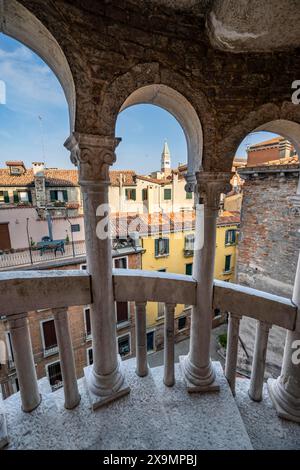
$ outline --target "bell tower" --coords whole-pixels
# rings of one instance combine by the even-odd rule
[[[168,141],[165,141],[162,154],[161,155],[161,172],[164,173],[168,173],[168,175],[171,171],[171,158],[169,148],[167,142]]]

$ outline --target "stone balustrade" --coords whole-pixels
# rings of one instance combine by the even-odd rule
[[[4,272],[0,273],[1,318],[8,320],[12,338],[16,369],[19,380],[23,411],[30,412],[39,405],[40,400],[26,312],[46,308],[53,308],[61,364],[65,397],[65,407],[69,409],[76,407],[80,400],[77,384],[71,338],[68,323],[68,306],[89,304],[93,302],[92,287],[92,278],[87,271],[59,271]],[[213,303],[211,310],[215,308],[229,313],[227,352],[225,374],[233,393],[235,393],[235,385],[239,323],[243,315],[257,319],[257,329],[255,349],[249,395],[255,401],[261,400],[264,377],[264,371],[269,328],[274,324],[293,332],[299,332],[299,323],[297,305],[291,300],[237,285],[215,280],[213,290]],[[153,301],[165,303],[165,317],[164,382],[168,387],[175,384],[174,365],[174,315],[176,304],[184,304],[195,305],[197,301],[197,281],[191,276],[134,270],[114,269],[112,273],[114,301],[134,301],[136,306],[136,372],[139,377],[148,375],[146,334],[146,302]]]

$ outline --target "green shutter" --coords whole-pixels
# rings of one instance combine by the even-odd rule
[[[231,255],[226,255],[225,258],[225,272],[226,272],[230,271],[231,259]]]
[[[132,200],[136,201],[136,189],[132,189]]]
[[[63,196],[64,202],[68,202],[68,191],[67,190],[63,190]]]
[[[186,192],[186,199],[192,199],[193,195],[193,193],[191,192]]]
[[[159,254],[159,239],[155,239],[155,256],[158,256]]]
[[[188,263],[190,264],[186,264],[186,275],[192,275],[192,271],[193,263]]]
[[[4,203],[8,203],[10,202],[9,195],[7,191],[4,191],[3,195],[4,197]]]
[[[51,202],[53,202],[57,200],[56,191],[54,190],[50,190],[50,198]]]
[[[29,203],[32,203],[32,193],[29,189],[28,194],[28,199]]]
[[[166,239],[166,254],[169,254],[169,239]]]
[[[164,200],[171,200],[172,194],[171,189],[167,188],[165,189],[164,190]]]
[[[13,197],[14,203],[18,203],[19,201],[19,196],[17,191],[14,191],[13,193]]]

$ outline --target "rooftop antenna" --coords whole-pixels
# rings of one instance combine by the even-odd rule
[[[38,117],[40,124],[41,135],[42,149],[43,162],[46,163],[45,160],[45,149],[44,138],[44,134],[43,123],[42,116],[39,115]]]

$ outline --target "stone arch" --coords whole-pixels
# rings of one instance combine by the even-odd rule
[[[195,173],[200,170],[204,162],[203,155],[204,141],[206,137],[206,147],[214,155],[214,115],[205,95],[201,92],[192,90],[182,77],[172,71],[162,69],[158,63],[150,63],[138,65],[108,85],[105,90],[101,108],[101,133],[108,135],[114,135],[116,122],[118,114],[128,107],[138,104],[152,104],[163,108],[175,117],[181,126],[186,137],[188,153],[188,169],[187,180],[190,184],[186,189],[191,190],[195,181]],[[209,160],[208,153],[205,159]]]
[[[76,99],[74,82],[69,64],[60,46],[54,37],[42,23],[30,12],[16,0],[0,0],[0,31],[9,36],[19,41],[34,51],[37,55],[43,59],[52,70],[58,79],[64,91],[69,110],[70,131],[73,132],[75,124]]]
[[[252,132],[259,131],[266,131],[278,133],[292,142],[296,149],[300,151],[300,105],[295,105],[291,102],[284,102],[281,106],[271,103],[267,103],[252,111],[240,122],[232,126],[222,144],[222,152],[224,160],[223,166],[225,170],[230,170],[237,149],[245,137]],[[218,156],[221,156],[219,148]]]

